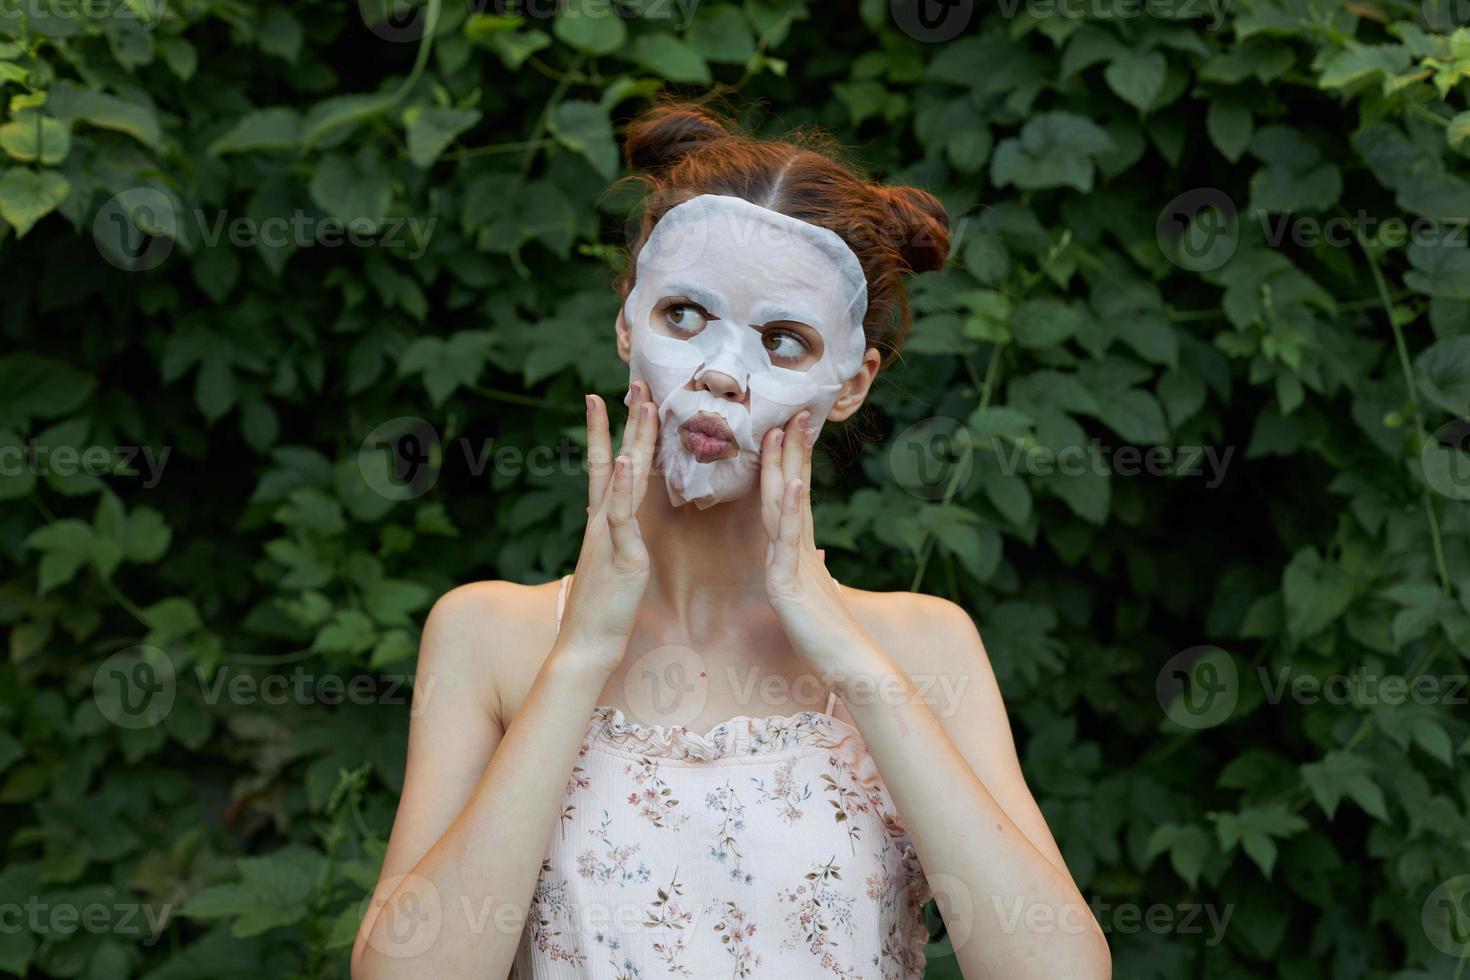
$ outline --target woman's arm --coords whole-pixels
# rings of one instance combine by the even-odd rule
[[[596,660],[559,645],[548,655],[512,723],[503,733],[491,707],[480,702],[475,663],[485,663],[483,650],[515,642],[506,632],[518,618],[504,609],[511,586],[497,583],[459,588],[437,601],[426,622],[420,657],[405,784],[378,887],[363,920],[353,952],[352,973],[355,979],[468,975],[506,977],[513,964],[529,905],[586,728],[574,720],[589,718],[608,674]]]
[[[1111,958],[1107,940],[1073,879],[1022,774],[1002,699],[977,630],[967,613],[955,604],[926,595],[903,598],[909,607],[907,636],[884,639],[895,651],[902,649],[906,670],[876,644],[866,645],[849,663],[847,676],[837,681],[847,709],[857,723],[917,853],[946,924],[960,969],[967,980],[1065,977],[1086,980],[1111,977]],[[937,717],[910,679],[916,674],[926,680],[940,677],[956,695]]]
[[[964,611],[946,600],[916,596],[904,600],[906,611],[868,627],[852,612],[814,545],[810,507],[810,463],[814,429],[806,427],[806,413],[798,413],[783,430],[768,432],[762,454],[762,503],[768,539],[767,594],[792,645],[816,672],[833,683],[858,726],[909,835],[953,940],[956,958],[966,980],[1049,980],[1060,977],[1094,980],[1112,976],[1108,943],[1071,877],[1020,772],[999,692],[975,626]],[[978,683],[979,693],[942,724],[924,701],[905,667],[935,679]]]
[[[514,598],[519,587],[503,583],[482,587],[487,594],[478,602],[456,589],[436,602],[426,623],[421,651],[404,791],[373,902],[361,925],[351,960],[354,980],[461,976],[506,977],[513,964],[540,869],[592,711],[609,676],[621,660],[648,577],[648,558],[635,517],[651,472],[658,422],[645,385],[636,382],[620,456],[612,463],[607,408],[597,396],[587,397],[589,517],[559,634],[509,726],[502,726],[494,677],[484,677],[485,665],[497,658],[535,655],[537,638],[516,633],[534,620]]]

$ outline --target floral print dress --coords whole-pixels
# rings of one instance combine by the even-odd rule
[[[541,868],[512,977],[518,980],[664,980],[675,977],[876,980],[916,980],[923,975],[927,931],[922,908],[931,896],[916,854],[857,728],[832,716],[832,698],[827,709],[766,718],[736,717],[699,734],[680,726],[643,726],[627,720],[618,708],[601,705],[593,711],[567,790],[558,827]],[[557,604],[558,626],[568,580],[563,578]]]

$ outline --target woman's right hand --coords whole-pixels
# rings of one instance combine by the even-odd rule
[[[609,415],[604,401],[596,395],[587,395],[588,471],[588,518],[579,556],[566,602],[556,646],[565,654],[590,658],[609,673],[622,659],[649,576],[649,557],[636,519],[652,470],[658,425],[657,412],[644,381],[635,381],[619,454],[612,456]]]

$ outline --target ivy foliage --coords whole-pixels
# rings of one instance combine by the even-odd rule
[[[1030,783],[1113,944],[1117,977],[1462,978],[1470,932],[1470,729],[1462,679],[1470,649],[1470,462],[1462,451],[1470,407],[1470,11],[1450,0],[1280,0],[950,4],[943,24],[880,0],[834,8],[785,0],[495,5],[28,0],[0,14],[4,282],[0,390],[0,616],[9,640],[0,680],[1,972],[60,977],[340,976],[400,789],[418,627],[436,595],[475,578],[542,581],[574,563],[584,484],[576,454],[582,391],[621,394],[610,285],[637,201],[603,191],[619,173],[618,129],[661,88],[766,102],[770,133],[807,121],[830,129],[883,179],[934,189],[953,215],[953,263],[913,284],[916,329],[901,361],[882,376],[865,425],[882,439],[825,448],[818,467],[820,539],[840,581],[948,594],[973,612],[1005,692]],[[929,975],[959,976],[939,938]],[[419,468],[408,477],[394,454],[411,437]],[[101,908],[98,929],[60,913]]]

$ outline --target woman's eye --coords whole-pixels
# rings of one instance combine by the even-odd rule
[[[699,307],[691,304],[682,303],[673,305],[665,309],[664,314],[665,320],[674,331],[687,335],[691,335],[699,333],[711,318]]]
[[[781,329],[773,329],[764,333],[762,337],[763,346],[770,354],[773,360],[784,361],[799,360],[810,353],[810,348],[804,338],[792,331]]]

